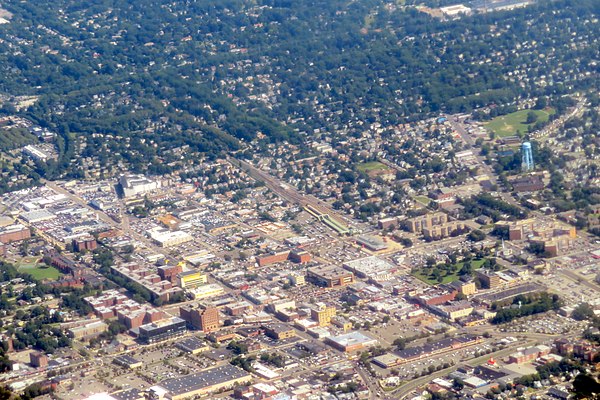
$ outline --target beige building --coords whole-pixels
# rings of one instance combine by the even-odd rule
[[[332,306],[328,306],[323,303],[318,303],[313,307],[311,309],[311,319],[315,320],[321,326],[330,326],[332,318],[336,316],[336,308]]]

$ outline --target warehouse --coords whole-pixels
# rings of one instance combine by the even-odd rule
[[[205,371],[163,381],[156,386],[150,388],[151,396],[156,399],[161,399],[178,400],[214,392],[224,388],[232,387],[234,385],[244,383],[251,381],[251,375],[244,370],[228,364],[222,366],[206,370]]]

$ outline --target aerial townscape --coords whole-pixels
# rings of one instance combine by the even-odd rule
[[[409,399],[414,400],[495,399],[600,399],[600,1],[594,0],[385,0],[0,0],[0,400],[173,400],[196,399],[285,400]]]

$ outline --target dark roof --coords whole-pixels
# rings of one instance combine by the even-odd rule
[[[249,376],[248,372],[229,364],[199,372],[187,375],[182,377],[165,380],[158,385],[167,390],[171,396],[184,394],[190,392],[195,391],[215,385],[220,384],[234,380],[241,379]]]

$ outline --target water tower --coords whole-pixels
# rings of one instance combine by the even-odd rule
[[[532,171],[534,168],[534,164],[532,150],[532,146],[530,142],[524,142],[521,149],[522,151],[522,171],[525,172]]]

